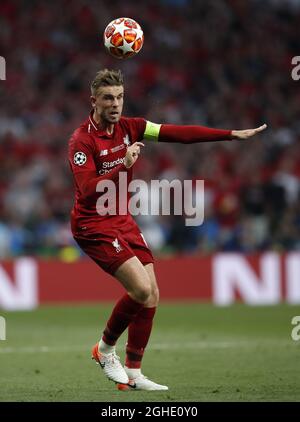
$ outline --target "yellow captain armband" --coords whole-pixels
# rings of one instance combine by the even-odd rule
[[[148,140],[157,141],[158,141],[159,134],[161,126],[161,124],[158,124],[147,121],[146,124],[146,126],[144,134],[144,139]]]

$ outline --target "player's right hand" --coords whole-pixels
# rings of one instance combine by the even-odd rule
[[[127,150],[125,157],[124,164],[126,168],[129,168],[133,166],[133,165],[136,161],[137,160],[140,153],[140,147],[145,145],[141,142],[135,142],[135,143],[128,147]]]

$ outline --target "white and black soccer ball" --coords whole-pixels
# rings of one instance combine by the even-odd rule
[[[74,154],[74,164],[75,164],[80,166],[85,164],[87,160],[87,157],[85,153],[80,151]]]

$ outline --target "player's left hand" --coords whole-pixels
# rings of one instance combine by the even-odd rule
[[[260,132],[264,131],[267,127],[266,123],[265,125],[264,123],[263,125],[254,129],[238,130],[234,130],[231,132],[232,138],[233,139],[247,139],[255,135]]]
[[[128,168],[132,167],[133,165],[136,161],[137,160],[140,153],[140,147],[144,147],[144,144],[141,142],[135,142],[135,143],[129,146],[126,153],[124,163],[125,167]]]

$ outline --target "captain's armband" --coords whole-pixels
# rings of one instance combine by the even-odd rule
[[[157,141],[158,141],[159,134],[161,126],[161,124],[158,124],[147,121],[145,130],[144,135],[144,139],[148,140]]]

